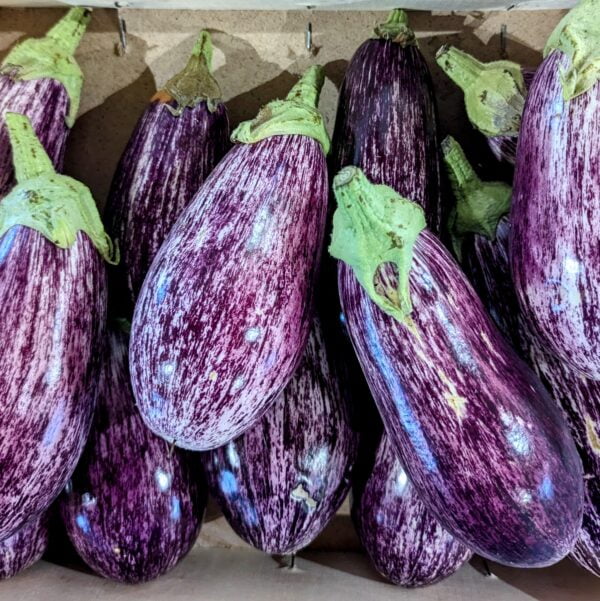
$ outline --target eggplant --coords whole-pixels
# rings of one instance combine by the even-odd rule
[[[282,555],[294,553],[311,543],[334,516],[350,489],[350,477],[357,451],[358,439],[350,424],[347,390],[334,363],[332,349],[327,349],[319,321],[316,317],[302,361],[289,384],[258,423],[225,446],[202,454],[210,490],[233,529],[244,541],[265,552]]]
[[[471,219],[471,228],[463,228],[462,264],[466,273],[498,327],[526,361],[530,363],[556,402],[565,412],[572,435],[582,460],[584,472],[585,500],[582,528],[571,555],[578,564],[600,577],[600,383],[581,376],[545,351],[521,314],[510,271],[508,251],[509,247],[510,225],[504,202],[489,184],[480,181],[456,142],[448,137],[443,146],[450,177],[462,213],[468,210],[469,203],[464,202],[476,191],[479,198],[478,204],[483,205],[487,200],[488,210],[480,210],[479,215],[501,215],[494,229],[492,219],[486,218],[486,227],[476,226],[477,219]],[[508,188],[504,183],[495,185]]]
[[[0,580],[8,579],[30,567],[42,557],[48,545],[48,531],[47,516],[43,515],[24,525],[11,536],[0,541]]]
[[[108,199],[105,217],[108,232],[119,244],[121,260],[114,278],[110,309],[122,317],[131,318],[134,306],[145,276],[153,259],[176,219],[192,199],[200,186],[228,149],[229,124],[225,105],[220,102],[221,94],[219,86],[211,74],[212,46],[209,33],[204,31],[200,36],[184,69],[172,78],[155,94],[138,122],[116,169]]]
[[[386,432],[420,498],[442,526],[472,550],[502,564],[526,567],[550,565],[566,555],[574,543],[582,520],[583,498],[582,465],[564,419],[535,375],[508,345],[485,311],[477,295],[440,241],[426,229],[423,210],[414,202],[404,199],[387,186],[373,186],[359,169],[347,166],[334,179],[337,207],[330,253],[339,260],[339,285],[344,314],[356,352],[384,422]]]
[[[0,203],[0,298],[4,316],[0,323],[0,463],[2,467],[0,505],[0,540],[14,534],[23,524],[41,514],[60,493],[74,469],[88,434],[94,407],[96,356],[106,316],[106,279],[105,260],[113,261],[112,244],[104,230],[93,199],[84,185],[69,177],[56,174],[50,159],[37,139],[27,116],[5,112],[5,120],[11,141],[17,185]]]
[[[7,55],[0,65],[0,120],[6,111],[24,114],[29,117],[38,138],[60,173],[62,169],[67,136],[77,114],[83,78],[83,73],[73,56],[90,20],[90,10],[76,7],[69,10],[63,18],[41,39],[28,39],[16,45]],[[0,125],[0,199],[15,185],[10,142],[3,121]]]
[[[109,327],[106,347],[98,382],[99,394],[92,431],[83,455],[61,498],[60,511],[68,536],[80,556],[94,571],[107,578],[130,583],[136,583],[151,580],[168,571],[191,549],[199,533],[206,503],[206,488],[198,458],[187,452],[171,448],[169,444],[146,428],[133,400],[128,369],[128,334],[116,327]]]
[[[418,47],[414,33],[409,27],[406,13],[398,8],[390,13],[387,21],[376,28],[374,39],[367,40],[357,49],[348,66],[340,92],[332,145],[332,155],[329,163],[331,172],[336,174],[343,166],[352,165],[359,166],[373,182],[390,186],[402,195],[409,197],[424,207],[430,229],[438,233],[442,218],[439,145],[437,135],[437,113],[431,77],[427,64]]]
[[[384,433],[378,446],[372,472],[361,488],[361,494],[352,498],[351,515],[361,542],[379,573],[394,584],[411,588],[433,584],[451,575],[472,557],[472,552],[443,529],[420,500],[405,471],[397,457],[388,438]]]
[[[510,255],[514,285],[523,315],[547,350],[588,378],[600,380],[600,322],[595,310],[600,304],[600,265],[598,261],[600,174],[596,158],[600,152],[600,87],[597,83],[598,74],[595,29],[582,29],[577,23],[593,22],[598,17],[596,3],[584,0],[568,13],[552,35],[545,50],[546,56],[532,83],[524,113],[519,141],[510,220],[511,224]]]
[[[175,445],[193,450],[207,450],[222,446],[253,425],[268,409],[291,378],[302,356],[312,318],[312,294],[320,256],[327,208],[327,175],[325,155],[329,144],[322,117],[315,106],[324,80],[321,67],[311,66],[283,101],[274,101],[262,109],[255,120],[241,124],[231,137],[236,143],[212,173],[172,229],[153,262],[140,292],[132,323],[130,362],[133,388],[142,416],[150,429]]]

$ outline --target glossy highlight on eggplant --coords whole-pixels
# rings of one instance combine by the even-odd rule
[[[57,175],[26,117],[8,113],[4,115],[10,133],[18,184],[0,204],[0,291],[4,317],[0,322],[0,463],[2,467],[0,505],[0,540],[14,533],[27,522],[44,512],[61,491],[74,469],[89,432],[95,400],[95,360],[106,317],[106,272],[102,252],[111,253],[93,199],[86,187],[69,177]]]
[[[191,549],[199,533],[206,503],[206,487],[198,457],[180,449],[174,449],[165,441],[147,429],[135,405],[129,378],[128,363],[128,334],[110,326],[98,383],[99,391],[95,418],[86,448],[74,474],[61,498],[60,510],[67,533],[77,552],[92,569],[106,578],[131,583],[143,582],[156,578],[176,565]]]
[[[259,422],[239,437],[222,447],[202,455],[210,490],[234,531],[249,544],[265,552],[284,555],[298,551],[312,542],[334,516],[350,489],[350,477],[356,455],[358,439],[350,424],[349,392],[334,362],[334,348],[327,349],[319,321],[316,317],[303,358],[291,381]]]
[[[442,528],[419,498],[385,433],[378,446],[372,472],[365,483],[360,486],[360,494],[352,499],[352,518],[361,541],[378,572],[395,584],[411,588],[434,584],[453,574],[472,557],[472,552]]]
[[[176,220],[229,147],[229,128],[226,106],[219,101],[220,91],[210,72],[212,49],[209,33],[202,32],[184,69],[169,81],[152,99],[138,122],[116,169],[105,213],[107,228],[119,246],[121,257],[111,295],[111,310],[122,317],[131,318],[134,306],[145,276],[163,241]]]
[[[342,262],[339,266],[339,284],[344,314],[353,343],[391,441],[422,501],[444,528],[477,553],[504,564],[525,567],[551,565],[566,555],[573,547],[581,524],[583,503],[583,483],[581,462],[562,415],[534,374],[513,351],[491,321],[472,287],[441,243],[426,229],[416,237],[409,277],[412,312],[402,322],[378,308],[358,282],[351,268]],[[381,291],[387,295],[396,288],[397,276],[392,268],[377,271]],[[355,185],[363,180],[345,177],[342,185]],[[369,186],[364,185],[364,198],[369,198]],[[343,197],[348,201],[351,187]]]
[[[546,349],[586,377],[600,380],[600,322],[596,309],[600,304],[600,273],[598,247],[598,224],[600,220],[600,173],[597,162],[600,146],[600,86],[597,82],[587,91],[569,100],[564,99],[563,75],[569,68],[569,58],[559,49],[554,49],[546,58],[538,70],[530,89],[523,117],[518,147],[512,206],[510,217],[511,226],[510,257],[515,289],[523,314]]]
[[[145,423],[156,433],[184,449],[209,450],[226,444],[256,422],[266,411],[291,378],[301,358],[311,324],[313,289],[320,257],[325,223],[327,198],[326,143],[320,137],[322,118],[315,107],[324,78],[320,67],[311,67],[283,101],[276,101],[262,110],[254,124],[240,126],[233,135],[250,143],[237,143],[217,166],[173,228],[156,257],[145,280],[133,317],[130,356],[133,389]],[[295,129],[307,135],[283,133]]]
[[[9,537],[0,541],[0,580],[9,579],[33,565],[43,556],[48,544],[48,529],[46,516],[42,515],[23,526]]]
[[[62,168],[67,136],[73,123],[78,104],[78,97],[84,77],[73,56],[90,20],[90,10],[75,6],[41,39],[30,39],[20,43],[7,55],[0,66],[0,117],[7,111],[28,115],[37,136],[59,172]],[[0,199],[15,185],[12,161],[12,154],[7,131],[2,120],[0,124]],[[70,75],[68,88],[60,73]]]

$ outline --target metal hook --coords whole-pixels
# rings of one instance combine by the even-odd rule
[[[127,51],[127,28],[125,19],[122,16],[120,9],[129,5],[127,2],[118,1],[114,3],[117,13],[117,17],[119,29],[119,44],[117,47],[117,54],[122,57]]]
[[[306,48],[309,52],[312,51],[312,23],[309,21],[307,24],[305,35],[305,42]]]
[[[505,59],[507,56],[507,25],[502,23],[500,33],[500,53],[502,58]]]

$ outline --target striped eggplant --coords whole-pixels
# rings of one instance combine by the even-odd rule
[[[570,551],[582,521],[583,487],[581,462],[561,414],[531,370],[520,360],[491,321],[472,287],[441,243],[426,227],[423,212],[417,204],[402,198],[389,187],[371,185],[359,169],[347,166],[333,180],[337,203],[330,254],[341,260],[339,272],[340,295],[350,335],[391,442],[419,496],[443,527],[477,553],[504,564],[518,566],[543,566],[556,562]]]
[[[24,114],[30,118],[36,134],[58,171],[62,170],[66,139],[78,111],[83,75],[73,56],[90,20],[90,10],[78,7],[70,10],[42,39],[28,39],[15,46],[0,64],[0,198],[6,195],[15,184],[10,144],[2,116],[6,111]]]
[[[437,114],[431,78],[427,64],[417,45],[414,33],[409,27],[406,12],[395,8],[390,14],[387,21],[376,28],[374,39],[367,40],[357,49],[348,66],[340,92],[330,163],[331,172],[336,173],[346,165],[359,166],[372,181],[391,186],[399,193],[415,200],[425,209],[429,225],[436,233],[441,226],[440,171],[437,132]]]
[[[28,568],[38,561],[44,553],[48,545],[48,531],[47,516],[43,514],[23,526],[9,537],[0,541],[0,580],[8,579]]]
[[[600,268],[598,244],[600,216],[600,168],[596,160],[600,152],[600,87],[597,83],[600,35],[594,26],[600,14],[599,0],[583,0],[566,15],[550,38],[545,50],[546,57],[532,83],[524,113],[519,142],[510,219],[511,223],[510,256],[515,289],[523,313],[543,345],[551,352],[582,374],[593,379],[600,379],[600,320],[596,314],[600,302]]]
[[[378,447],[372,471],[367,480],[361,487],[361,494],[353,496],[351,512],[353,521],[360,539],[378,572],[395,584],[412,588],[436,583],[454,573],[472,556],[472,552],[446,532],[433,517],[419,498],[387,437],[384,433]]]
[[[291,378],[304,350],[312,317],[312,291],[320,255],[327,208],[327,174],[325,156],[329,144],[323,120],[316,106],[323,81],[322,68],[311,67],[283,101],[274,101],[262,109],[255,120],[241,124],[232,136],[237,143],[211,174],[169,234],[151,266],[140,293],[133,318],[130,354],[133,389],[145,423],[156,433],[179,446],[195,450],[209,450],[228,443],[261,418]]]
[[[576,562],[600,577],[600,383],[578,375],[543,349],[521,315],[510,272],[508,250],[509,246],[510,224],[507,215],[497,218],[508,210],[503,198],[496,191],[498,187],[509,188],[504,184],[491,185],[479,179],[456,142],[449,138],[443,142],[444,154],[460,213],[474,213],[469,207],[475,205],[483,206],[487,199],[488,210],[481,210],[462,231],[462,265],[487,309],[502,332],[524,359],[530,363],[555,400],[564,410],[583,464],[586,499],[584,507],[583,524],[572,554]],[[495,229],[489,215],[496,215],[497,225]],[[475,195],[479,198],[474,202],[470,199]]]
[[[85,186],[69,177],[56,174],[50,159],[37,139],[27,117],[7,112],[4,117],[11,141],[17,185],[0,203],[0,299],[4,316],[0,323],[0,458],[1,471],[0,520],[0,540],[9,536],[48,507],[64,486],[74,469],[85,442],[91,422],[95,395],[94,375],[96,350],[102,334],[106,309],[106,289],[104,259],[112,260],[112,245],[104,230],[93,199]]]
[[[350,425],[347,390],[334,365],[332,349],[327,350],[319,321],[315,318],[303,358],[293,378],[261,420],[241,436],[222,447],[203,454],[203,460],[211,492],[235,532],[248,543],[261,550],[273,554],[292,554],[308,545],[326,526],[346,497],[350,487],[350,476],[356,454],[358,440]]]
[[[114,176],[105,214],[108,231],[119,244],[121,259],[111,298],[111,308],[121,316],[130,319],[144,278],[152,261],[168,232],[183,209],[187,206],[202,183],[228,149],[229,128],[226,107],[219,101],[221,94],[218,84],[211,74],[212,45],[209,33],[202,32],[184,69],[168,81],[164,87],[153,97],[139,121],[121,158]]]
[[[441,68],[463,92],[467,115],[473,126],[487,137],[490,148],[498,160],[504,160],[514,166],[515,162],[517,139],[527,90],[533,78],[535,71],[521,68],[517,63],[505,60],[483,63],[467,53],[448,45],[444,45],[437,51],[436,60]]]
[[[188,452],[170,448],[169,444],[146,428],[133,400],[127,362],[128,334],[117,328],[109,327],[107,343],[98,382],[99,394],[92,431],[85,450],[73,476],[61,498],[61,514],[69,537],[78,553],[93,570],[107,578],[132,583],[152,580],[172,568],[191,548],[199,533],[206,502],[206,488],[199,466],[199,460]]]

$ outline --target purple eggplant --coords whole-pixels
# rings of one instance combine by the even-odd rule
[[[333,181],[338,204],[330,253],[341,261],[339,272],[340,295],[350,335],[391,442],[423,502],[444,528],[477,553],[510,566],[540,566],[552,564],[566,555],[574,543],[582,520],[583,486],[581,462],[562,416],[533,372],[521,361],[492,323],[473,289],[440,241],[425,228],[425,217],[418,205],[395,194],[391,187],[371,185],[359,169],[347,166]]]
[[[7,112],[5,118],[11,140],[17,185],[0,203],[0,287],[3,318],[0,322],[0,428],[2,434],[0,445],[1,485],[0,506],[0,540],[13,534],[26,522],[41,514],[61,491],[74,469],[88,434],[94,406],[96,356],[104,325],[106,309],[106,278],[104,260],[112,260],[112,244],[104,230],[93,199],[85,186],[69,177],[58,175],[35,135],[27,117]]]
[[[108,341],[98,383],[99,393],[96,413],[90,438],[78,466],[61,499],[61,514],[69,537],[78,553],[92,569],[106,578],[133,583],[150,580],[168,571],[191,549],[199,533],[206,502],[206,489],[197,458],[182,450],[172,449],[168,443],[147,429],[134,403],[130,384],[127,358],[128,334],[116,328],[109,328]]]
[[[528,87],[533,77],[534,71],[523,69],[516,63],[505,60],[483,63],[466,53],[454,47],[446,45],[440,48],[436,55],[436,61],[442,69],[463,92],[467,115],[473,126],[487,137],[491,148],[496,158],[515,165],[516,144]]]
[[[232,137],[238,142],[216,168],[174,226],[154,260],[142,287],[133,318],[130,354],[133,389],[144,420],[154,432],[181,447],[205,451],[222,446],[250,427],[267,411],[293,375],[304,350],[312,318],[312,293],[321,251],[327,207],[327,174],[325,156],[329,144],[322,117],[316,106],[323,79],[321,67],[311,67],[283,101],[274,101],[262,109],[254,121],[241,124]]]
[[[11,536],[0,541],[0,580],[8,579],[33,565],[42,557],[48,545],[48,534],[47,515],[43,514],[24,525]]]
[[[24,114],[29,117],[38,138],[53,162],[58,172],[62,170],[66,139],[77,114],[83,75],[73,56],[90,20],[90,10],[78,7],[70,10],[42,39],[28,39],[15,46],[7,55],[0,66],[0,121],[6,111]],[[0,198],[6,195],[15,184],[10,144],[3,120],[0,124]]]
[[[372,471],[358,496],[352,498],[352,518],[362,543],[379,573],[392,582],[405,587],[418,587],[435,583],[451,575],[470,559],[472,552],[443,529],[420,500],[385,433],[378,447]]]
[[[374,39],[367,40],[357,49],[348,66],[340,94],[332,145],[331,172],[336,173],[347,164],[360,167],[373,182],[389,185],[399,193],[416,201],[425,209],[429,225],[436,233],[441,226],[440,168],[437,133],[437,114],[430,73],[426,62],[418,47],[414,33],[409,27],[406,13],[398,8],[390,13],[387,21],[376,28]]]
[[[291,554],[308,545],[327,525],[345,498],[350,488],[350,476],[356,455],[358,439],[350,424],[347,392],[334,366],[332,350],[327,350],[319,321],[315,319],[302,361],[289,384],[258,423],[224,447],[202,454],[211,492],[235,532],[248,543],[263,551],[274,554]]]
[[[584,467],[585,501],[582,528],[571,555],[576,562],[600,577],[600,383],[578,375],[543,349],[521,315],[510,272],[508,250],[509,246],[510,224],[507,215],[498,219],[496,228],[488,217],[486,227],[470,227],[470,234],[463,228],[462,263],[466,273],[498,327],[526,361],[530,363],[556,401],[564,410]],[[480,181],[455,141],[448,139],[444,143],[445,155],[458,204],[465,206],[464,200],[476,192],[479,197],[479,205],[486,201],[492,208],[480,211],[479,215],[503,215],[506,211],[504,199],[495,192],[498,186],[509,188],[503,183],[490,188],[490,183]]]
[[[600,169],[597,158],[600,154],[600,87],[598,83],[598,54],[594,54],[598,43],[594,28],[583,29],[577,23],[598,20],[598,10],[594,1],[582,0],[561,22],[546,47],[546,57],[536,74],[527,99],[519,141],[510,220],[511,224],[510,257],[514,284],[523,314],[544,346],[563,361],[590,379],[600,379],[600,321],[596,310],[600,304],[600,254],[598,245],[600,214]],[[587,43],[593,50],[584,50]]]
[[[153,98],[140,119],[119,162],[112,184],[105,215],[108,231],[119,244],[121,259],[111,299],[111,303],[120,316],[130,318],[144,278],[154,257],[175,221],[228,148],[229,125],[225,105],[220,102],[221,92],[210,72],[212,46],[209,33],[202,32],[184,69],[170,80]]]

